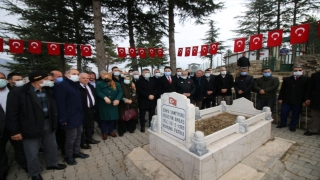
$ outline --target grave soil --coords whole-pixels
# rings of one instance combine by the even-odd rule
[[[217,115],[209,118],[197,121],[196,120],[195,126],[195,130],[203,132],[205,136],[209,135],[215,132],[225,128],[234,124],[236,124],[235,123],[237,116],[237,115],[230,114],[225,112],[222,113]]]

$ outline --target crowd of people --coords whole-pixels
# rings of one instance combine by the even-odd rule
[[[208,108],[218,105],[224,100],[228,106],[232,104],[232,89],[234,89],[236,98],[245,98],[251,101],[251,92],[257,92],[256,108],[260,110],[266,105],[273,109],[278,97],[278,101],[281,105],[281,122],[276,128],[282,128],[287,126],[287,119],[290,112],[292,112],[292,117],[289,126],[290,131],[295,131],[303,105],[310,105],[312,110],[312,123],[305,135],[309,136],[318,133],[320,122],[320,72],[315,73],[309,78],[303,75],[303,69],[299,66],[294,67],[292,76],[284,78],[280,91],[277,91],[280,83],[277,77],[272,76],[271,69],[265,67],[262,71],[262,77],[255,79],[248,73],[249,64],[240,63],[239,74],[234,78],[224,66],[219,69],[220,75],[213,75],[212,69],[198,70],[192,77],[189,70],[176,69],[176,74],[172,75],[172,67],[165,67],[162,76],[159,69],[154,70],[152,77],[149,69],[143,69],[141,74],[137,71],[129,70],[128,75],[121,72],[118,67],[113,67],[112,72],[102,71],[98,80],[94,72],[81,73],[76,69],[71,69],[63,73],[55,70],[49,73],[40,70],[31,72],[28,76],[29,82],[25,84],[20,73],[10,73],[7,77],[1,72],[0,74],[0,180],[5,180],[9,167],[6,152],[6,145],[9,140],[13,148],[15,161],[35,180],[42,179],[40,165],[38,157],[39,152],[44,152],[47,169],[62,170],[66,168],[66,164],[58,164],[57,152],[59,148],[64,156],[64,161],[69,165],[77,165],[76,158],[86,159],[90,155],[82,153],[80,149],[91,149],[90,144],[97,144],[101,141],[93,139],[95,120],[101,129],[102,140],[124,135],[125,132],[134,133],[138,124],[140,124],[140,131],[144,134],[146,126],[150,126],[150,122],[155,112],[157,101],[163,93],[177,92],[187,97],[190,102],[201,109]],[[123,115],[127,109],[132,109],[140,114],[128,120]],[[149,118],[145,118],[147,111]],[[118,129],[116,135],[114,128]]]

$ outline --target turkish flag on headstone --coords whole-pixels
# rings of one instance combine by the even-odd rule
[[[3,38],[0,38],[0,52],[3,52],[4,48],[4,42]]]
[[[21,54],[25,53],[24,52],[24,44],[23,40],[9,39],[9,41],[10,53]]]
[[[183,48],[178,48],[178,52],[177,56],[182,56],[183,50]]]
[[[217,42],[210,44],[210,54],[217,54],[218,48],[219,43]]]
[[[47,43],[48,55],[60,55],[60,44],[56,43]]]
[[[119,58],[125,58],[126,56],[126,52],[124,47],[117,47],[118,55]]]
[[[81,56],[88,57],[88,56],[92,56],[91,46],[89,45],[82,45],[80,46],[81,52]]]
[[[305,24],[294,26],[291,27],[290,36],[290,44],[297,44],[304,43],[308,41],[310,25],[308,22],[307,24]]]
[[[157,55],[160,59],[161,58],[165,55],[164,54],[163,48],[158,48],[157,50],[156,48]]]
[[[129,55],[131,58],[135,58],[136,56],[136,50],[133,46],[133,48],[129,48],[128,51],[129,51]]]
[[[258,50],[262,48],[263,36],[263,34],[258,34],[256,35],[250,36],[249,50],[252,51],[250,50],[254,51],[252,50]]]
[[[154,57],[156,56],[155,51],[155,49],[153,48],[148,48],[149,57],[155,58]]]
[[[65,55],[68,56],[76,56],[76,45],[74,44],[69,44],[65,43],[64,46]]]
[[[267,45],[268,47],[281,46],[282,42],[283,33],[283,29],[278,29],[280,30],[276,30],[270,31],[268,33],[268,38]]]
[[[318,37],[320,40],[320,21],[318,21]]]
[[[245,47],[245,44],[246,38],[239,38],[235,40],[234,43],[234,50],[235,54],[236,52],[240,52],[244,51]]]
[[[37,54],[41,54],[42,42],[40,41],[33,40],[29,40],[28,50],[30,53]]]
[[[193,46],[192,51],[192,56],[197,56],[198,52],[198,46]]]
[[[190,56],[191,47],[186,47],[185,50],[185,56]]]
[[[142,58],[146,58],[146,48],[138,48],[139,57]]]
[[[200,52],[201,56],[206,56],[208,53],[208,45],[202,45],[201,48],[201,54]]]

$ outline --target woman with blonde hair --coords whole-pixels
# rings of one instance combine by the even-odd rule
[[[115,121],[119,119],[119,115],[118,106],[121,99],[123,95],[123,92],[120,84],[116,82],[113,81],[112,78],[111,74],[107,73],[101,78],[104,79],[96,84],[96,89],[98,100],[98,105],[100,114],[102,139],[105,140],[107,139],[107,135],[109,135],[113,137],[117,137],[117,135],[113,132],[114,128]]]

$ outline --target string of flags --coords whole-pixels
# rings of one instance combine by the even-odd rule
[[[164,52],[163,48],[153,48],[155,47],[149,48],[137,48],[131,47],[127,49],[129,50],[128,51],[129,57],[134,58],[136,58],[139,54],[139,58],[146,58],[147,56],[147,51],[150,58],[154,58],[156,57],[163,58],[164,54]],[[125,58],[127,57],[126,48],[124,47],[117,47],[118,55],[119,58]]]

